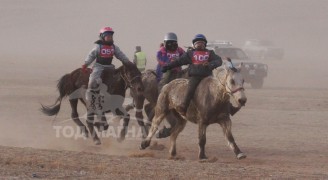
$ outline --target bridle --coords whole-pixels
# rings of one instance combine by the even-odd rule
[[[129,78],[126,76],[125,69],[123,71],[125,72],[122,72],[121,70],[120,75],[124,81],[125,83],[125,89],[129,88],[133,89],[134,88],[133,85],[132,85],[135,80],[137,80],[137,78],[141,78],[141,75],[134,76],[130,81]]]
[[[232,90],[228,87],[231,92],[231,94],[233,94],[239,91],[245,90],[244,89],[244,87],[239,87],[233,90]]]
[[[221,84],[225,89],[225,90],[228,89],[230,90],[225,92],[228,93],[226,94],[232,95],[237,92],[240,91],[244,90],[244,87],[242,86],[232,90],[231,88],[226,86],[227,79],[229,74],[229,72],[227,72],[224,79],[224,84],[221,80],[219,76],[218,79]]]

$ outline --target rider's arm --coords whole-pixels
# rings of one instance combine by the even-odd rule
[[[167,64],[166,60],[164,59],[168,57],[164,57],[161,50],[157,52],[157,57],[156,55],[158,63],[162,68],[165,64]]]
[[[114,45],[115,47],[114,56],[118,59],[123,63],[125,63],[130,62],[126,55],[122,52],[118,46]]]
[[[214,51],[211,50],[210,53],[209,65],[211,69],[215,69],[215,68],[220,66],[222,65],[222,61],[221,57],[215,54]]]
[[[171,70],[172,68],[184,65],[191,64],[192,62],[191,58],[192,54],[192,53],[188,51],[188,52],[185,53],[181,56],[170,63],[169,62],[168,66]]]
[[[85,60],[85,65],[87,65],[87,66],[91,64],[96,58],[100,48],[99,45],[96,45],[89,53],[86,59]]]

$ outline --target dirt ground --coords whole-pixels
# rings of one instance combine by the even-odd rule
[[[30,179],[34,178],[53,179],[290,179],[328,179],[328,83],[327,58],[328,4],[326,0],[309,1],[305,0],[271,1],[252,0],[242,1],[214,1],[200,4],[195,0],[179,0],[168,9],[167,1],[151,1],[147,0],[133,1],[95,1],[61,0],[54,1],[46,0],[0,0],[0,152],[0,179]],[[43,115],[40,111],[40,103],[47,105],[53,104],[58,95],[56,88],[57,80],[63,75],[81,66],[97,38],[99,29],[104,26],[112,26],[115,30],[115,42],[131,59],[136,45],[141,45],[148,56],[147,68],[154,68],[156,64],[155,55],[159,45],[166,32],[177,32],[180,47],[189,46],[192,38],[195,34],[204,33],[209,40],[232,40],[234,45],[239,46],[248,38],[272,39],[278,47],[284,48],[285,56],[283,60],[262,60],[270,68],[262,89],[252,89],[249,85],[245,85],[248,100],[245,107],[232,117],[232,131],[237,144],[246,155],[247,159],[237,160],[224,139],[222,130],[219,125],[211,125],[208,129],[206,149],[208,161],[197,160],[198,152],[197,126],[189,122],[178,138],[177,145],[178,159],[172,160],[168,158],[169,139],[153,139],[152,149],[140,150],[140,130],[135,120],[131,120],[128,136],[124,142],[118,143],[116,139],[121,121],[109,118],[110,128],[101,138],[102,144],[98,146],[94,145],[91,139],[81,137],[77,128],[70,118],[70,109],[68,101],[64,100],[59,114],[56,118]],[[81,117],[85,117],[85,109],[80,105],[79,112]],[[119,66],[119,61],[113,60]]]
[[[199,162],[197,158],[198,149],[197,134],[197,126],[189,122],[177,141],[178,160],[168,160],[169,139],[153,139],[153,148],[145,150],[139,150],[140,140],[138,124],[132,119],[127,140],[122,143],[116,142],[117,128],[121,123],[116,120],[110,119],[111,126],[110,133],[102,136],[102,145],[98,146],[94,145],[91,139],[83,139],[70,119],[70,110],[68,101],[63,101],[61,110],[56,119],[44,115],[39,111],[40,103],[52,104],[57,96],[55,88],[57,77],[50,72],[50,78],[38,77],[43,71],[36,71],[32,76],[25,71],[18,69],[20,73],[9,77],[4,75],[12,71],[11,66],[7,65],[1,69],[1,95],[0,158],[0,178],[8,179],[37,177],[51,179],[75,178],[88,179],[94,178],[107,179],[196,179],[320,179],[328,179],[328,135],[327,131],[328,103],[328,92],[326,88],[286,88],[271,86],[270,82],[278,81],[280,73],[270,73],[264,89],[252,89],[246,84],[246,93],[248,101],[245,107],[233,117],[233,134],[237,143],[243,152],[247,154],[247,159],[237,160],[225,141],[221,128],[217,125],[211,125],[208,129],[206,149],[209,160],[204,162]],[[276,62],[268,62],[272,68],[280,69]],[[84,109],[80,107],[79,112],[83,115]]]

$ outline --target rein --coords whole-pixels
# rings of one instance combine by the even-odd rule
[[[133,77],[130,81],[126,75],[125,70],[126,69],[122,70],[125,72],[120,72],[120,76],[121,76],[125,83],[125,89],[129,88],[133,89],[132,82],[136,80],[137,78],[141,78],[141,77],[140,75]]]
[[[218,79],[219,81],[224,88],[225,90],[225,94],[226,93],[230,95],[234,95],[233,94],[239,91],[244,90],[244,87],[239,87],[233,90],[228,87],[226,86],[226,82],[228,77],[228,73],[226,73],[226,75],[224,79],[224,84],[218,76]],[[228,88],[229,90],[228,92],[226,89]]]

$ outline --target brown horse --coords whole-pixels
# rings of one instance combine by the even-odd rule
[[[123,127],[120,133],[120,137],[117,139],[120,141],[124,140],[129,122],[130,118],[129,114],[123,110],[122,106],[125,96],[126,89],[129,88],[135,95],[135,100],[136,108],[142,109],[142,104],[138,101],[139,97],[143,95],[144,86],[143,86],[141,78],[141,73],[133,63],[126,63],[117,69],[116,68],[113,76],[109,77],[108,74],[113,74],[112,72],[108,72],[108,70],[104,70],[102,76],[102,81],[107,87],[107,92],[112,95],[117,95],[123,97],[118,100],[120,102],[112,102],[119,107],[111,109],[112,113],[123,117],[124,119]],[[88,84],[91,69],[88,70],[88,72],[82,72],[81,68],[79,68],[70,73],[63,76],[59,81],[57,85],[58,90],[60,95],[59,96],[54,104],[55,105],[47,106],[42,105],[41,110],[43,113],[49,116],[57,115],[60,110],[61,103],[62,99],[73,94],[82,88],[86,88]],[[102,122],[95,123],[87,121],[88,131],[85,125],[81,121],[79,117],[77,109],[78,101],[79,100],[86,106],[85,100],[84,99],[85,95],[83,92],[80,97],[76,98],[69,98],[70,105],[72,110],[71,117],[76,124],[80,127],[82,134],[88,137],[89,131],[93,138],[96,145],[101,144],[99,138],[94,130],[95,125],[99,130],[104,129],[105,131],[108,127],[107,121],[105,116],[101,117]],[[141,112],[136,112],[136,118],[138,119],[138,123],[143,129],[143,136],[146,137],[148,130],[145,126],[143,120],[143,116]]]
[[[164,87],[159,96],[155,109],[155,116],[147,138],[141,143],[141,148],[144,149],[150,145],[151,139],[157,130],[159,125],[163,120],[170,113],[175,116],[176,124],[172,129],[170,138],[171,142],[170,153],[171,157],[176,157],[176,139],[178,135],[184,128],[188,120],[199,125],[199,159],[206,159],[205,151],[206,137],[206,129],[208,125],[215,123],[219,123],[223,129],[224,134],[231,148],[239,159],[245,158],[246,156],[238,147],[234,140],[231,130],[231,121],[230,117],[231,111],[231,106],[230,97],[235,101],[234,104],[238,104],[237,109],[245,105],[247,99],[245,95],[243,85],[244,81],[240,71],[240,66],[238,69],[234,68],[233,69],[225,68],[218,73],[214,73],[214,77],[208,77],[202,80],[197,88],[194,96],[188,109],[186,116],[181,115],[176,109],[182,102],[188,86],[188,79],[177,79],[171,82]]]
[[[149,127],[151,123],[154,116],[154,111],[157,101],[159,93],[159,84],[157,80],[157,76],[155,70],[148,69],[142,73],[142,80],[144,87],[144,91],[143,96],[138,96],[134,94],[136,92],[131,91],[131,95],[134,99],[138,98],[139,106],[143,106],[143,105],[146,99],[148,103],[144,105],[144,110],[148,118],[147,126],[148,125]],[[172,74],[171,79],[183,78],[187,78],[188,76],[188,69],[185,69],[177,73]],[[173,126],[175,125],[175,120],[170,121],[172,120],[168,117],[168,121],[172,127]],[[133,108],[134,108],[134,107],[130,105],[126,107],[127,111]],[[142,109],[140,109],[136,108],[137,113],[138,112],[142,112]],[[164,131],[168,131],[166,128]]]

